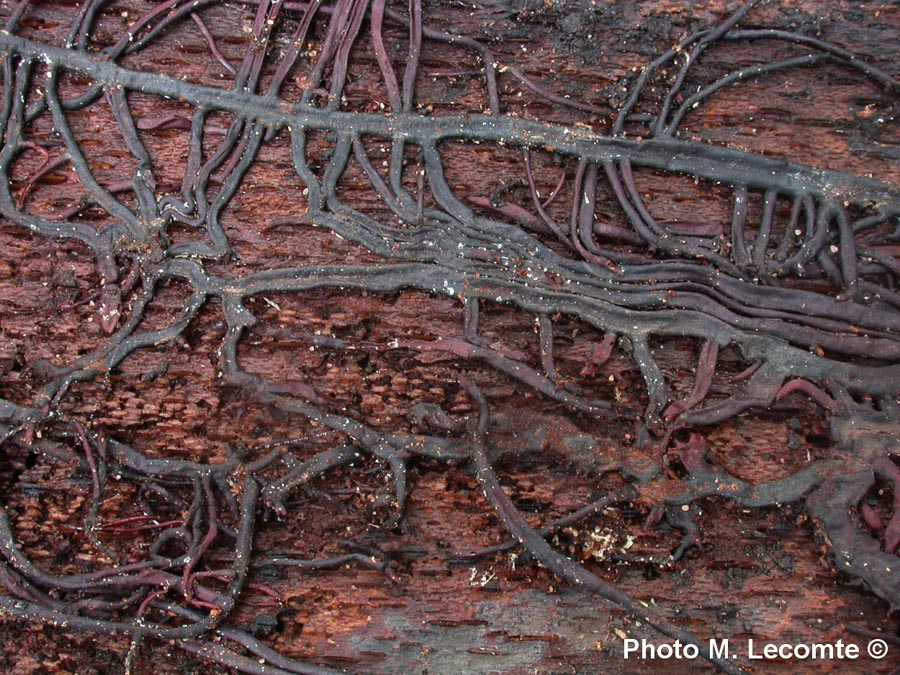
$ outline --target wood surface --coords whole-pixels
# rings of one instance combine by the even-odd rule
[[[310,558],[374,549],[390,564],[385,571],[352,564],[317,572],[275,569],[260,578],[282,597],[280,607],[264,606],[266,595],[250,591],[232,618],[287,656],[357,673],[486,674],[711,673],[717,669],[701,659],[665,663],[622,658],[624,636],[660,644],[667,639],[599,598],[563,582],[516,549],[465,562],[453,554],[504,542],[508,538],[468,464],[415,458],[410,464],[408,500],[400,526],[389,526],[390,473],[371,457],[292,492],[287,516],[262,513],[254,546]],[[675,456],[658,442],[639,443],[637,436],[647,399],[640,371],[625,352],[616,351],[597,376],[589,366],[597,332],[576,316],[553,316],[556,364],[562,382],[576,384],[586,396],[616,400],[623,414],[600,420],[543,396],[507,375],[449,352],[379,348],[394,341],[429,341],[463,334],[463,305],[452,298],[410,289],[385,294],[321,289],[252,297],[246,304],[259,320],[240,345],[240,361],[248,373],[289,384],[314,379],[316,392],[351,409],[379,432],[414,428],[409,416],[418,402],[437,404],[455,418],[478,413],[459,376],[462,371],[481,388],[493,411],[487,435],[503,488],[535,527],[627,483],[608,469],[614,461],[635,471]],[[680,490],[677,462],[656,495],[644,495],[561,531],[551,543],[660,615],[701,637],[777,643],[867,642],[848,626],[898,636],[898,618],[863,583],[836,570],[830,548],[801,502],[757,509],[715,496],[691,503],[701,543],[674,562],[682,531],[647,521],[667,489]],[[446,26],[488,44],[501,64],[514,65],[553,92],[599,107],[607,116],[591,116],[550,103],[501,71],[500,88],[508,112],[564,125],[589,124],[602,132],[636,70],[690,31],[723,19],[728,3],[487,0],[479,3],[426,3],[425,24]],[[227,453],[287,438],[309,437],[296,450],[303,457],[337,438],[219,381],[218,351],[226,328],[217,301],[210,301],[177,339],[135,352],[109,375],[75,385],[65,400],[66,412],[147,454],[216,463]],[[899,184],[897,104],[856,74],[824,66],[746,81],[688,117],[681,136]],[[107,336],[90,295],[103,285],[89,249],[79,243],[36,236],[0,218],[0,396],[27,405],[42,385],[42,364],[64,364],[87,352]],[[308,201],[292,165],[289,136],[282,132],[264,146],[221,218],[235,257],[207,265],[211,273],[240,277],[276,266],[378,262],[365,248],[301,221]],[[794,396],[703,429],[712,460],[751,485],[775,480],[837,453],[828,413],[804,396]],[[11,453],[0,466],[16,534],[31,558],[60,568],[94,554],[74,515],[91,493],[89,481],[73,479],[73,467]],[[798,30],[839,45],[900,77],[900,10],[888,2],[769,2],[753,10],[746,24]],[[14,673],[123,673],[131,639],[2,618],[0,667]],[[487,216],[516,222],[497,208],[523,193],[521,153],[514,148],[449,143],[444,170],[458,196]],[[439,112],[480,112],[485,106],[479,59],[467,48],[430,44],[423,54],[418,94]],[[731,222],[729,190],[689,177],[642,169],[635,180],[660,219]],[[126,65],[213,86],[228,75],[189,20]],[[478,332],[489,344],[539,367],[541,357],[535,315],[507,303],[483,304]],[[75,133],[101,181],[113,182],[133,160],[121,146],[108,112],[93,108],[69,115]],[[135,673],[223,673],[231,670],[150,638],[132,650],[128,667]],[[189,129],[171,125],[142,132],[160,186],[181,184]],[[225,1],[201,13],[225,58],[236,65],[243,56],[252,8]],[[737,660],[751,673],[889,673],[898,665],[900,647],[892,646],[893,659],[823,662]],[[699,341],[657,337],[649,345],[677,399],[691,390]],[[377,110],[384,98],[373,53],[361,45],[352,55],[346,107]],[[75,3],[34,2],[21,32],[42,42],[58,44],[74,15]],[[31,198],[37,211],[63,210],[78,198],[80,187],[63,168],[44,176]],[[342,201],[375,218],[393,218],[358,168],[352,165],[339,186]],[[704,67],[715,73],[755,59],[779,59],[782,44],[727,45]],[[147,314],[147,326],[170,324],[189,295],[187,284],[172,281],[160,287]],[[135,119],[151,122],[174,114],[190,120],[188,105],[133,93],[129,99]],[[723,349],[712,391],[721,399],[737,390],[732,377],[750,364],[736,349]],[[101,28],[115,36],[150,3],[128,0],[106,10]],[[135,491],[125,484],[102,503],[103,520],[133,516]],[[552,189],[560,170],[548,152],[535,166],[538,183]],[[344,351],[312,348],[309,335],[337,338],[357,345]],[[388,160],[386,145],[369,139],[369,156],[376,165]],[[41,158],[33,153],[17,166],[19,181],[33,173]],[[107,542],[119,552],[148,544],[140,537]],[[392,49],[401,49],[404,30],[388,32]],[[893,120],[878,126],[871,115],[894,114]],[[900,419],[883,433],[900,438]],[[175,227],[172,241],[194,235]],[[214,113],[223,131],[231,116]],[[85,87],[73,76],[66,87]]]

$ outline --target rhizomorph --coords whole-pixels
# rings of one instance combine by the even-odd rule
[[[36,39],[33,18],[44,10],[21,3],[10,13],[0,44],[4,56],[0,210],[5,220],[40,237],[78,242],[94,254],[97,319],[106,337],[89,352],[60,362],[29,365],[43,385],[31,400],[0,399],[0,430],[9,453],[43,453],[43,461],[82,465],[92,485],[82,531],[109,566],[78,573],[47,572],[20,550],[6,509],[0,519],[2,606],[18,618],[166,639],[247,673],[263,658],[273,672],[333,672],[284,658],[227,621],[244,594],[253,568],[383,563],[359,552],[323,559],[270,558],[254,548],[256,521],[263,506],[290,518],[289,497],[318,476],[369,457],[388,465],[393,482],[391,526],[403,518],[408,460],[418,456],[470,464],[499,519],[533,557],[559,576],[601,596],[673,637],[704,647],[696,637],[670,624],[546,542],[549,535],[608,506],[655,495],[663,476],[661,463],[638,468],[612,458],[603,471],[619,487],[567,518],[533,529],[502,489],[491,464],[490,401],[473,377],[458,376],[475,412],[462,418],[425,399],[412,407],[410,424],[387,431],[348,404],[318,390],[314,376],[276,382],[242,365],[242,350],[253,331],[308,350],[445,355],[517,382],[517,386],[604,425],[631,413],[621,403],[587,394],[557,372],[560,317],[574,317],[596,335],[581,372],[600,378],[612,355],[634,364],[641,376],[645,406],[634,433],[643,446],[670,447],[682,470],[679,488],[658,499],[659,513],[685,534],[675,560],[698,540],[688,506],[707,496],[726,496],[749,508],[803,501],[829,540],[837,567],[862,579],[895,609],[900,602],[900,576],[890,572],[900,540],[900,477],[891,428],[896,428],[900,343],[899,262],[892,252],[900,231],[900,188],[895,184],[682,137],[690,113],[735,86],[817,65],[852,73],[881,93],[880,106],[897,108],[900,82],[841,48],[790,30],[740,27],[754,3],[749,1],[719,25],[690,34],[639,72],[616,110],[551,92],[476,40],[429,27],[417,0],[401,12],[380,0],[337,0],[332,3],[254,2],[249,46],[238,63],[224,56],[206,21],[245,8],[203,0],[169,0],[134,18],[120,33],[105,1],[87,0],[60,45]],[[163,447],[153,457],[90,425],[67,403],[74,390],[116,371],[142,350],[185,338],[192,323],[213,304],[222,318],[217,364],[220,383],[310,429],[306,436],[271,441],[212,463],[181,460]],[[273,295],[301,299],[323,291],[387,298],[404,289],[451,298],[463,307],[460,331],[431,340],[406,337],[383,341],[262,327],[253,301]],[[804,394],[830,414],[837,459],[818,461],[787,477],[754,486],[712,462],[703,430],[796,393]],[[239,267],[227,213],[263,152],[289,141],[298,216],[267,226],[327,230],[364,251],[359,260],[300,260],[248,272]],[[731,223],[660,218],[641,193],[639,173],[651,170],[662,176],[687,175],[729,193]],[[473,84],[481,110],[442,115],[422,87],[422,55],[437,44],[462,50],[480,65]],[[189,29],[202,36],[229,86],[215,87],[157,73],[141,58]],[[458,149],[520,153],[517,178],[488,195],[462,194],[446,175]],[[478,324],[487,307],[511,306],[536,317],[537,358],[484,338]],[[695,71],[710,49],[775,43],[797,51],[696,82]],[[651,345],[662,338],[694,343],[697,376],[687,396],[676,396]],[[557,124],[511,112],[502,87],[508,80],[562,109],[585,114],[583,124]],[[75,126],[87,112],[116,130],[126,151],[119,167],[101,167]],[[352,89],[352,68],[361,48],[374,56],[384,101],[361,100]],[[143,514],[102,523],[105,495],[122,488],[113,476],[129,482]],[[713,381],[726,348],[750,364],[724,396],[713,396]],[[174,130],[185,159],[164,169],[147,137],[152,130]],[[176,284],[185,290],[178,311],[161,322],[149,318],[162,289]],[[140,560],[104,541],[111,532],[141,533],[150,538]],[[866,500],[877,481],[890,486],[895,502],[888,518]],[[63,167],[72,174],[48,213],[48,179]],[[351,173],[377,205],[362,206],[347,196]],[[301,460],[288,451],[300,445],[319,450]],[[734,663],[713,659],[726,672],[741,672]],[[552,170],[560,176],[555,188],[544,182]]]

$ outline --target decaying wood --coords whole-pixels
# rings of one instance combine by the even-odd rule
[[[5,5],[3,191],[0,224],[0,421],[3,524],[0,535],[4,665],[12,672],[651,673],[662,661],[623,659],[623,640],[731,639],[736,658],[662,663],[673,672],[890,672],[896,667],[900,576],[883,570],[898,559],[898,219],[900,211],[898,9],[880,3],[750,4],[541,2],[423,3],[424,36],[417,71],[408,67],[419,4],[345,1],[324,4],[295,53],[291,40],[309,10],[304,2],[171,2],[155,16],[149,2],[105,3],[80,33],[75,3]],[[890,641],[891,656],[881,661],[748,661],[746,642],[865,644],[877,632]],[[691,94],[734,71],[746,74],[693,108]],[[660,117],[678,70],[698,44],[697,58]],[[675,45],[672,60],[651,72],[640,70]],[[552,524],[596,501],[595,511],[571,523]],[[328,56],[328,41],[349,35],[344,47]],[[269,96],[280,63],[293,64]],[[753,73],[789,58],[790,69]],[[77,101],[98,86],[96,101]]]

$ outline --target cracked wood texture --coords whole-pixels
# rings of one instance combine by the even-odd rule
[[[900,9],[890,3],[727,3],[488,0],[481,2],[146,2],[1,2],[4,95],[0,235],[0,477],[2,483],[0,662],[12,673],[648,673],[655,672],[890,673],[898,664],[900,469],[898,462],[900,151]],[[891,656],[881,661],[747,660],[745,642],[864,644],[876,633],[890,642]],[[734,658],[659,662],[622,658],[625,637],[659,643],[730,638]]]

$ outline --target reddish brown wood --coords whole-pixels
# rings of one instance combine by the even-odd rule
[[[365,673],[651,673],[659,664],[622,659],[623,631],[661,644],[661,635],[626,623],[618,611],[509,553],[468,564],[450,564],[448,553],[498,543],[504,536],[468,469],[420,460],[413,465],[408,516],[401,532],[378,529],[385,516],[369,510],[377,494],[390,487],[374,463],[344,472],[344,491],[333,477],[297,494],[291,517],[262,526],[259,546],[324,556],[345,539],[381,548],[393,561],[389,573],[352,567],[306,575],[292,572],[269,582],[286,600],[269,643],[285,654]],[[726,500],[706,499],[699,517],[702,545],[677,563],[664,562],[679,541],[679,533],[644,524],[653,504],[641,502],[566,530],[555,543],[625,590],[702,637],[728,637],[742,649],[747,638],[778,642],[853,641],[848,625],[898,633],[886,604],[834,571],[816,529],[798,506],[746,511]],[[380,344],[394,339],[429,340],[461,332],[462,307],[447,299],[405,290],[384,303],[364,294],[319,292],[302,297],[275,294],[250,306],[262,321],[240,355],[248,371],[287,381],[315,372],[318,393],[348,402],[383,430],[406,426],[411,405],[427,400],[459,416],[475,409],[458,383],[459,359],[437,353],[324,356],[277,337],[280,327]],[[571,511],[597,495],[598,475],[613,458],[638,469],[657,456],[659,448],[639,449],[630,435],[645,403],[633,363],[615,356],[598,383],[581,374],[592,345],[576,317],[557,317],[557,364],[560,374],[595,393],[632,403],[634,418],[606,425],[567,411],[486,368],[471,373],[496,409],[489,437],[499,450],[498,471],[511,497],[534,508],[533,522]],[[133,355],[109,378],[77,386],[68,409],[147,453],[168,451],[200,461],[222,461],[226,449],[300,435],[295,422],[217,383],[215,358],[224,325],[213,305],[175,342]],[[427,18],[438,23],[449,13],[462,33],[489,40],[499,59],[534,73],[549,88],[605,108],[627,74],[693,26],[721,16],[724,3],[643,2],[634,4],[528,2],[483,2],[473,11],[433,2]],[[788,88],[752,82],[724,101],[707,106],[687,127],[699,138],[765,153],[789,155],[900,184],[895,130],[862,150],[869,93],[857,91],[857,80],[829,80],[814,70],[796,74]],[[90,348],[103,335],[94,305],[83,301],[98,288],[98,276],[88,252],[76,244],[46,241],[0,221],[0,395],[24,402],[34,393],[40,361],[61,363]],[[227,212],[227,230],[242,270],[260,270],[279,262],[368,261],[372,254],[318,229],[282,224],[306,208],[283,135],[265,148]],[[751,483],[774,479],[830,452],[826,416],[800,396],[788,398],[779,410],[731,420],[708,433],[717,461]],[[3,620],[0,663],[12,673],[121,673],[129,641]],[[896,71],[898,10],[881,3],[794,3],[760,8],[757,20],[799,24]],[[40,464],[3,469],[60,492],[58,498],[16,502],[16,530],[32,557],[78,556],[88,543],[63,526],[76,508],[66,475],[45,475]],[[728,203],[687,178],[675,182],[647,172],[637,177],[649,203],[675,218],[727,221]],[[448,49],[427,54],[422,85],[450,108],[477,108],[472,55]],[[489,196],[520,174],[519,154],[487,151],[465,163],[448,161],[448,180],[464,195]],[[481,334],[492,343],[540,359],[533,315],[497,305],[483,315]],[[160,40],[154,66],[192,80],[214,82],[220,69],[196,32],[187,41]],[[139,646],[132,665],[135,673],[226,672],[167,645]],[[106,120],[76,115],[77,131],[95,160],[114,174],[119,159]],[[685,395],[691,390],[694,353],[673,340],[653,345],[665,373]],[[888,673],[897,663],[766,663],[758,673]],[[146,131],[162,181],[179,181],[180,157],[167,174],[167,158],[183,146],[187,130]],[[501,79],[504,94],[529,114],[566,123],[571,114],[545,103],[511,79]],[[46,39],[64,29],[66,8],[40,2],[30,13],[32,32]],[[61,169],[44,177],[34,196],[50,211],[75,188]],[[362,211],[382,209],[375,195],[352,169],[344,183],[343,199]],[[373,57],[360,53],[350,95],[375,102]],[[171,284],[155,300],[150,320],[167,321],[179,310],[187,289]],[[180,110],[178,102],[134,98],[135,117],[149,119]],[[131,515],[129,493],[104,503],[104,520]],[[217,36],[240,35],[241,24],[224,20],[209,26]],[[669,672],[714,672],[710,664],[677,662]],[[612,563],[606,545],[617,555],[649,557],[647,563]],[[238,57],[243,43],[224,39],[219,45],[230,60]],[[538,169],[542,185],[556,184],[552,165]],[[747,364],[725,353],[727,369],[736,374]],[[38,163],[37,155],[22,159],[22,177]],[[722,394],[734,386],[720,375],[713,387]]]

